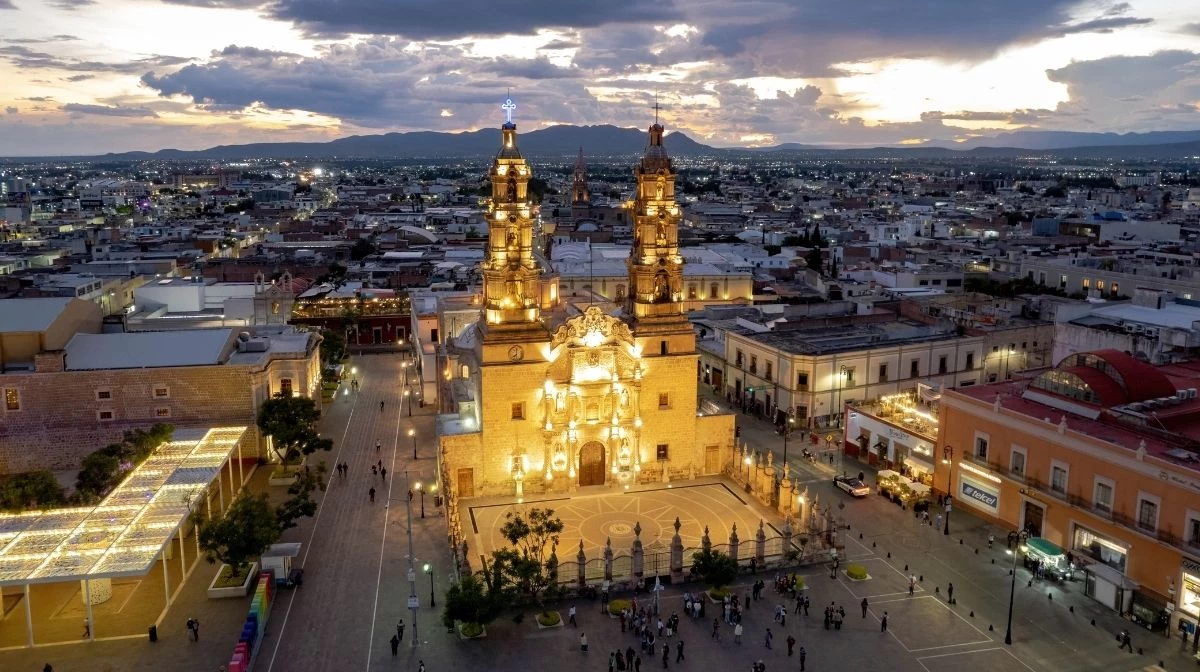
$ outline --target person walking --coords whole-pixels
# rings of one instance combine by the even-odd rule
[[[634,666],[634,662],[635,652],[632,647],[628,647],[625,652],[626,668],[631,670]]]
[[[634,672],[640,672],[641,660],[640,655],[637,655],[634,660]]]
[[[46,663],[43,668],[43,672],[53,672],[53,668],[50,663]]]
[[[419,660],[418,672],[426,672],[425,664],[424,664],[423,660]]]
[[[396,633],[399,640],[403,641],[405,626],[403,619],[400,619],[396,626]]]
[[[786,640],[788,652],[789,657],[793,655],[793,650],[796,640],[793,636],[789,634]]]
[[[390,643],[392,656],[395,657],[398,655],[398,650],[400,642],[399,638],[395,634],[390,638],[389,643]]]
[[[953,596],[954,589],[953,582],[949,582],[947,589],[947,602],[952,605],[955,604]]]
[[[610,655],[608,664],[609,668],[609,672],[616,672],[616,653],[611,651],[610,651]]]
[[[374,487],[369,488],[369,499],[370,503],[374,503],[375,501],[375,497],[376,491]]]
[[[587,639],[586,634],[581,632],[579,639],[581,652],[586,653],[588,650],[588,643]]]
[[[677,651],[676,660],[677,664],[684,661],[685,658],[684,653],[684,640],[679,640],[676,645],[676,653]]]
[[[868,600],[865,596],[861,601],[861,605],[862,618],[866,619],[868,608]]]
[[[387,471],[386,467],[381,467],[380,470],[381,480],[385,482],[386,481],[386,477]]]
[[[773,634],[770,628],[767,627],[765,637],[765,647],[768,649],[772,649]]]
[[[372,475],[373,477],[378,475],[378,466],[374,464],[371,465],[371,469]]]
[[[669,661],[670,647],[668,643],[664,642],[662,650],[662,667],[666,670],[669,666]]]
[[[735,625],[734,630],[735,644],[740,646],[742,642],[743,626],[740,622]]]
[[[193,617],[194,618],[189,619],[191,622],[191,628],[193,639],[193,641],[198,642],[199,640],[199,631],[200,625],[199,620]]]
[[[910,574],[909,578],[908,587],[908,594],[911,598],[914,594],[916,583],[916,579],[915,575]]]
[[[887,631],[888,613],[887,611],[884,611],[881,620],[881,633]]]
[[[576,614],[576,607],[573,603],[569,609],[569,622],[573,627],[577,627]],[[623,625],[623,618],[622,623]]]
[[[1128,649],[1130,653],[1134,652],[1131,642],[1131,635],[1127,630],[1123,630],[1121,634],[1121,643],[1118,649]]]
[[[938,513],[935,519],[935,524],[932,529],[938,529],[942,527],[942,513]]]
[[[381,414],[384,410],[385,402],[386,401],[382,400],[380,402],[380,410]]]
[[[715,616],[712,623],[711,640],[719,641],[720,637],[719,632],[719,621]]]
[[[800,671],[803,672],[805,671],[806,654],[806,650],[804,646],[801,646],[798,650],[798,654],[800,667]]]
[[[376,448],[377,454],[380,453],[381,447],[381,441],[377,439],[375,446]]]

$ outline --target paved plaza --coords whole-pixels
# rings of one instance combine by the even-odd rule
[[[527,498],[523,504],[493,504],[468,502],[464,505],[474,538],[471,545],[477,554],[487,555],[507,544],[500,532],[509,512],[526,510],[531,507],[551,508],[564,525],[558,548],[559,559],[574,561],[581,540],[588,560],[601,558],[606,543],[610,540],[615,554],[629,553],[635,538],[634,527],[640,524],[642,541],[646,554],[669,552],[677,517],[681,525],[679,532],[684,549],[700,547],[706,525],[713,545],[727,544],[735,524],[742,543],[752,543],[761,519],[770,525],[778,517],[735,488],[735,484],[721,478],[703,478],[670,486],[660,485],[627,490],[614,490],[602,487],[586,488],[571,497]],[[769,525],[765,531],[770,537],[780,534]]]
[[[948,537],[879,497],[854,500],[831,488],[832,467],[796,459],[792,452],[791,468],[821,501],[833,504],[849,524],[844,558],[865,565],[871,579],[856,582],[824,565],[803,566],[813,610],[807,619],[790,613],[785,626],[772,621],[772,606],[783,600],[769,588],[745,614],[745,641],[738,647],[726,625],[720,641],[710,639],[712,608],[701,622],[682,617],[686,660],[676,665],[673,640],[669,667],[683,670],[744,669],[761,658],[770,670],[799,670],[798,658],[787,656],[786,638],[793,635],[807,651],[806,670],[932,672],[969,669],[973,672],[1132,672],[1163,660],[1168,670],[1196,669],[1177,642],[1130,628],[1142,656],[1118,650],[1113,633],[1130,624],[1083,595],[1083,583],[1027,585],[1029,573],[1018,565],[1012,647],[1003,644],[1010,578],[1002,544],[989,549],[986,535],[1006,532],[956,509]],[[450,579],[445,516],[427,500],[425,520],[415,506],[412,528],[417,579],[419,647],[412,648],[413,622],[409,609],[406,470],[412,482],[434,475],[433,409],[401,407],[400,356],[372,355],[356,359],[362,385],[357,395],[340,396],[325,408],[321,431],[337,444],[325,460],[350,464],[348,477],[331,477],[317,516],[286,532],[284,540],[303,542],[304,587],[280,592],[255,672],[370,672],[415,671],[422,660],[428,672],[491,670],[607,670],[609,652],[639,645],[591,600],[579,601],[579,630],[587,631],[591,652],[582,655],[574,627],[539,630],[531,611],[507,613],[488,626],[485,639],[463,642],[439,624],[442,597]],[[144,637],[0,651],[0,671],[38,671],[49,661],[57,672],[108,672],[131,670],[163,672],[215,672],[228,657],[249,601],[207,599],[203,591],[215,569],[202,564],[182,589],[153,645]],[[644,544],[669,543],[675,515],[680,517],[685,546],[696,546],[706,523],[714,544],[724,544],[734,521],[748,555],[762,510],[732,483],[699,480],[640,492],[584,491],[552,504],[567,526],[559,556],[571,561],[568,542],[598,550],[611,535],[615,551],[629,549],[634,523],[642,522]],[[481,536],[471,554],[482,553],[504,511],[485,502],[468,502]],[[781,442],[766,424],[739,415],[744,441],[780,452]],[[832,601],[848,612],[843,631],[825,631],[819,614]],[[664,613],[682,612],[682,592],[703,586],[669,586],[660,599]],[[394,658],[387,642],[400,618],[406,622],[404,645]],[[187,641],[182,623],[195,616],[204,624],[201,643]],[[388,482],[370,475],[370,465],[381,460],[389,467]],[[661,669],[661,647],[652,661],[643,656],[643,670]],[[766,650],[762,637],[769,626],[775,635],[773,649]],[[413,461],[409,428],[418,435],[418,459]],[[912,597],[906,592],[909,573],[920,579]],[[744,594],[754,577],[743,575],[736,586]],[[265,473],[258,472],[251,486],[265,490]],[[947,604],[946,589],[952,581],[957,604]],[[880,616],[888,612],[888,633],[880,632]],[[377,488],[376,504],[368,503],[367,488]],[[428,604],[432,579],[438,606]],[[865,619],[859,605],[864,596],[870,604]],[[866,469],[852,462],[845,467],[854,472]],[[565,614],[570,602],[554,605]]]

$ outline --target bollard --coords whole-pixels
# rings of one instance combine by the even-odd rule
[[[1032,579],[1030,579],[1027,584],[1027,587],[1031,587],[1032,585]]]
[[[1095,618],[1090,621],[1091,626],[1093,626],[1093,628],[1096,624]]]
[[[872,548],[876,548],[876,543],[874,540],[872,543]]]
[[[963,545],[964,542],[962,538],[960,538],[960,545]]]
[[[1074,613],[1074,610],[1073,605],[1069,607],[1069,611],[1070,613]]]
[[[975,616],[973,610],[971,610],[969,614],[969,616],[973,618]]]
[[[1051,593],[1047,593],[1048,600],[1052,601],[1053,598]]]
[[[992,624],[989,624],[989,632],[995,631]]]
[[[909,571],[909,567],[907,563],[904,567],[904,571]]]
[[[859,537],[860,540],[863,539],[863,533],[860,532]]]
[[[918,581],[921,582],[923,582],[924,581],[923,576],[924,575],[919,575]]]
[[[940,594],[940,587],[936,586],[935,587],[935,594]]]
[[[887,554],[887,558],[889,559],[891,558],[891,554],[889,551]]]
[[[979,552],[979,549],[977,548],[975,549],[974,550],[974,554],[976,554],[976,556]]]
[[[991,560],[991,564],[995,565],[995,560],[993,557]]]

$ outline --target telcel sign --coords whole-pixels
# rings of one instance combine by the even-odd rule
[[[970,503],[984,509],[993,514],[998,511],[998,504],[999,494],[991,488],[987,488],[982,484],[963,478],[960,484],[962,496]]]

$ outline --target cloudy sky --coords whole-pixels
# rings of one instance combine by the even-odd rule
[[[509,87],[518,104],[517,120],[523,130],[559,123],[646,125],[657,90],[666,125],[717,146],[791,142],[850,145],[957,141],[1022,128],[1115,132],[1200,129],[1200,3],[1193,0],[1066,1],[1060,0],[734,0],[323,0],[0,0],[0,155],[43,155],[201,147],[255,141],[324,140],[347,135],[412,130],[469,130],[498,124],[500,103]]]

